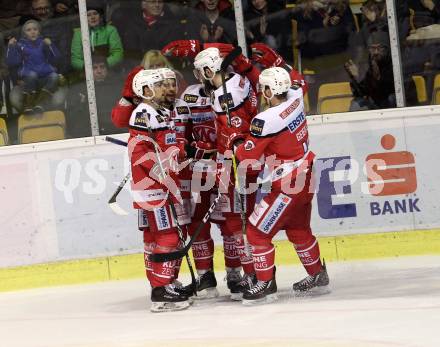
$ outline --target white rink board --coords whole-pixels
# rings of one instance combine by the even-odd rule
[[[127,186],[117,199],[130,216],[117,216],[107,207],[107,201],[128,170],[127,154],[124,148],[105,143],[102,138],[79,139],[0,148],[0,213],[2,249],[0,253],[0,268],[61,260],[93,257],[138,252],[142,250],[142,238],[137,229],[137,216],[131,205],[131,197]],[[322,166],[324,158],[333,158],[333,162],[325,161],[330,167],[319,175],[319,190],[315,195],[312,224],[315,234],[324,236],[419,229],[440,227],[439,207],[440,203],[440,172],[437,160],[440,156],[440,117],[435,115],[434,109],[420,109],[386,111],[383,117],[358,114],[313,117],[309,123],[311,138],[311,149],[316,153],[315,172]],[[379,196],[362,193],[362,186],[368,180],[363,170],[367,156],[374,154],[380,155],[392,153],[393,160],[402,158],[402,152],[407,152],[399,165],[394,165],[391,169],[401,168],[391,184],[400,182],[403,193]],[[382,147],[381,140],[384,135],[395,138],[395,146],[388,150]],[[336,195],[334,189],[335,181],[348,181],[341,190],[344,194]],[[344,156],[352,168],[345,170],[339,163]],[[413,158],[414,163],[406,163],[408,158]],[[396,200],[400,205],[396,214]],[[124,135],[118,137],[126,139]]]

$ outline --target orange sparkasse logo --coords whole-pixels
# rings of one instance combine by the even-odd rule
[[[406,194],[415,192],[417,188],[416,168],[414,155],[410,152],[406,151],[398,151],[394,152],[372,153],[366,159],[366,170],[368,181],[368,188],[371,195],[376,196],[384,196]],[[381,145],[385,150],[390,151],[395,147],[396,141],[395,137],[389,134],[385,134],[381,139]]]

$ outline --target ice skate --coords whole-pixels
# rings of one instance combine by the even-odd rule
[[[167,285],[153,288],[151,292],[151,299],[152,303],[150,308],[151,312],[160,312],[177,311],[187,309],[190,305],[188,297],[176,291],[174,284],[169,284]]]
[[[271,280],[267,281],[258,281],[252,288],[248,289],[243,292],[243,304],[248,306],[258,304],[263,304],[273,302],[277,300],[277,294],[276,296],[277,288],[275,276]]]
[[[226,274],[226,276],[227,286],[230,291],[231,295],[231,300],[241,300],[242,295],[242,291],[238,288],[238,284],[242,281],[242,277],[241,273],[240,268],[228,268]]]
[[[217,289],[217,283],[214,272],[210,270],[200,275],[197,279],[197,296],[193,296],[192,298],[198,300],[215,298],[219,296],[219,293]],[[189,291],[191,285],[187,285],[185,290]]]
[[[176,280],[174,280],[172,284],[175,286],[175,291],[182,295],[183,295],[187,296],[190,303],[191,304],[193,304],[193,298],[194,292],[193,285],[191,284],[184,286],[180,281]]]
[[[257,279],[255,274],[244,274],[240,282],[239,282],[235,285],[234,290],[237,292],[233,294],[231,289],[231,299],[234,300],[238,301],[242,300],[243,296],[243,293],[251,288],[257,283]]]
[[[302,280],[293,284],[293,290],[295,294],[314,294],[318,295],[330,293],[329,287],[328,289],[329,279],[328,274],[326,268],[325,261],[323,260],[322,268],[320,272],[313,276],[308,276]]]

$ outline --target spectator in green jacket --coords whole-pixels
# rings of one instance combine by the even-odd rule
[[[118,31],[114,26],[105,23],[104,16],[104,10],[102,6],[87,5],[87,14],[90,33],[90,42],[92,54],[106,54],[108,67],[112,68],[123,60],[123,46]],[[74,30],[71,48],[71,61],[72,67],[76,70],[82,70],[84,67],[83,51],[80,27]]]

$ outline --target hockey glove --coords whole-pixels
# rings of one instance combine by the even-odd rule
[[[201,50],[201,46],[199,40],[177,40],[171,42],[164,47],[161,51],[163,55],[167,56],[182,57],[190,57],[194,58]]]
[[[229,135],[226,145],[228,149],[231,149],[235,153],[237,147],[245,141],[245,137],[243,134],[234,132]]]
[[[134,78],[137,73],[143,69],[143,67],[139,66],[135,66],[129,73],[126,78],[122,91],[122,95],[125,99],[133,104],[134,104],[134,99],[137,99],[137,96],[134,94],[132,84]]]
[[[193,158],[197,160],[204,159],[210,159],[217,150],[211,143],[209,143],[201,141],[193,141],[190,146],[186,146],[188,158],[189,157]],[[192,156],[189,156],[190,152]]]
[[[264,68],[275,67],[282,67],[286,64],[283,58],[276,52],[271,48],[265,44],[261,43],[255,43],[251,45],[252,53],[251,59],[253,62],[261,64]]]

